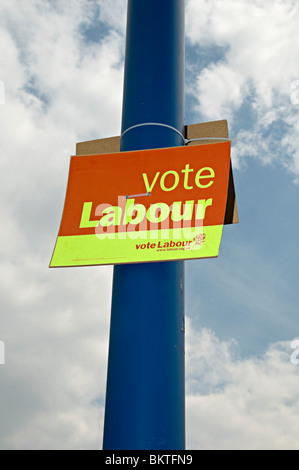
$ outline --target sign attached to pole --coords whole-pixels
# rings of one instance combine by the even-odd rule
[[[101,265],[208,258],[218,256],[228,197],[228,188],[230,172],[230,141],[214,144],[96,155],[75,156],[71,158],[69,177],[64,209],[60,228],[50,267]]]

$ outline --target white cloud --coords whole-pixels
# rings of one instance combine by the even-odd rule
[[[70,154],[74,154],[76,141],[119,134],[120,129],[124,39],[121,33],[112,30],[97,43],[88,44],[81,28],[94,21],[98,11],[95,3],[84,0],[53,2],[42,0],[19,2],[13,1],[0,4],[0,78],[5,85],[5,104],[0,107],[1,230],[0,307],[1,311],[0,338],[5,344],[6,364],[0,368],[0,405],[1,411],[0,448],[100,448],[106,375],[111,282],[112,268],[65,270],[49,270],[48,266],[57,233],[64,200]]]
[[[213,119],[213,116],[219,116],[232,117],[235,110],[240,107],[244,99],[244,82],[242,76],[236,71],[227,65],[223,64],[213,64],[213,65],[203,70],[197,80],[197,86],[196,91],[200,97],[200,109],[203,110],[208,119]]]
[[[112,31],[98,43],[86,43],[83,39],[81,27],[95,19],[94,2],[81,1],[52,3],[39,0],[16,5],[12,2],[2,7],[1,21],[2,25],[1,37],[2,52],[0,56],[2,79],[6,86],[8,104],[16,100],[35,113],[32,116],[34,125],[55,122],[56,126],[64,126],[64,130],[71,126],[82,137],[89,133],[97,133],[97,137],[104,132],[120,132],[116,125],[112,123],[115,115],[120,114],[122,85],[122,63],[124,44],[124,36]],[[30,16],[30,24],[23,21]]]
[[[97,0],[100,10],[100,19],[114,29],[119,31],[123,34],[125,34],[126,23],[125,19],[127,10],[127,0],[109,0],[109,2],[102,0]]]
[[[59,449],[100,448],[105,388],[112,268],[89,268],[49,271],[48,266],[58,229],[64,198],[70,153],[74,153],[77,141],[119,134],[121,114],[125,15],[126,2],[122,0],[104,1],[77,0],[65,1],[32,0],[24,2],[12,0],[0,4],[0,80],[5,84],[5,105],[0,105],[0,191],[1,213],[0,252],[0,340],[5,343],[6,365],[0,367],[0,447],[16,449]],[[204,96],[207,116],[213,118],[225,110],[232,113],[242,105],[250,87],[255,86],[255,111],[259,119],[255,129],[245,130],[238,153],[248,154],[251,142],[260,125],[266,129],[282,117],[290,128],[281,143],[291,156],[298,148],[297,108],[285,102],[290,78],[294,79],[297,47],[294,13],[288,11],[285,2],[279,2],[267,20],[266,8],[252,1],[253,11],[244,8],[250,3],[197,2],[190,0],[188,4],[190,30],[189,35],[193,42],[223,45],[228,48],[224,61],[206,67],[196,80],[198,97]],[[288,447],[296,444],[291,435],[297,433],[298,402],[295,383],[299,371],[285,360],[286,345],[273,345],[262,360],[237,360],[231,348],[236,348],[236,344],[222,342],[206,329],[198,332],[191,328],[188,350],[188,427],[189,445],[201,448],[217,447],[268,446],[272,438],[275,445]],[[83,31],[99,19],[106,23],[105,33],[98,43],[88,43]],[[288,48],[285,35],[279,45],[275,20],[280,26],[279,33],[289,28],[294,38],[293,61],[284,56]],[[263,19],[270,26],[267,41],[258,48]],[[294,157],[285,159],[285,165],[295,173],[299,171],[298,153]],[[282,55],[285,78],[273,72],[278,53]],[[232,18],[229,12],[232,6],[237,9]],[[240,47],[252,43],[252,49]],[[267,44],[267,54],[260,51]],[[197,22],[191,22],[191,13]]]
[[[237,346],[234,341],[222,342],[209,330],[194,331],[191,327],[187,345],[187,428],[188,448],[205,450],[212,449],[234,450],[251,449],[294,449],[298,450],[298,439],[299,425],[298,421],[299,403],[298,378],[299,368],[291,364],[291,341],[272,344],[262,358],[238,359]]]
[[[262,154],[262,161],[271,162],[287,149],[290,157],[283,160],[283,164],[294,173],[298,175],[297,127],[299,107],[291,102],[291,83],[298,78],[297,64],[299,59],[299,34],[297,24],[298,13],[297,6],[292,0],[271,2],[268,0],[262,3],[258,0],[241,2],[234,0],[223,2],[219,0],[207,1],[187,0],[187,37],[193,45],[198,47],[219,46],[223,48],[222,58],[214,62],[211,56],[211,62],[198,73],[193,93],[198,101],[197,109],[201,112],[203,118],[208,120],[228,118],[232,132],[239,132],[239,116],[236,111],[241,111],[247,100],[247,109],[243,111],[247,116],[247,123],[238,135],[232,137],[240,137],[242,141],[234,152],[235,162],[241,164],[237,156]],[[275,144],[277,151],[273,151],[273,131],[271,126],[277,124]],[[266,122],[265,115],[271,115],[272,120]],[[256,149],[262,141],[261,153]],[[278,142],[283,138],[282,145]]]
[[[47,221],[57,224],[62,209],[70,154],[75,154],[75,142],[119,134],[121,115],[124,37],[112,30],[97,43],[88,44],[82,36],[82,25],[93,21],[98,13],[94,3],[86,0],[77,0],[72,3],[35,0],[30,2],[1,4],[0,55],[1,78],[6,87],[6,104],[0,107],[0,122],[1,174],[5,175],[0,190],[2,198],[1,203],[7,213],[19,218],[12,223],[22,225],[26,231],[31,222],[30,242],[53,232],[54,227],[49,227]],[[39,224],[38,237],[35,229]]]
[[[68,270],[48,270],[45,259],[28,258],[19,263],[5,263],[1,273],[1,288],[0,292],[2,317],[6,322],[1,321],[1,338],[5,345],[6,355],[6,364],[0,370],[1,391],[0,402],[2,421],[0,432],[0,448],[41,449],[101,448],[102,425],[108,351],[109,317],[110,303],[108,294],[111,290],[111,268]]]

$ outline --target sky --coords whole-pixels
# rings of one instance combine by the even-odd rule
[[[48,266],[58,231],[65,195],[70,155],[75,154],[75,142],[120,135],[127,2],[123,0],[2,0],[0,4],[0,183],[1,226],[0,235],[0,352],[5,348],[5,359],[0,357],[0,449],[101,449],[102,443],[112,279],[113,267],[94,267],[50,270]],[[232,142],[232,158],[240,224],[224,227],[219,257],[215,259],[189,261],[186,265],[186,424],[187,449],[299,449],[299,314],[298,266],[299,126],[299,55],[298,4],[293,0],[186,0],[186,125],[227,118]]]

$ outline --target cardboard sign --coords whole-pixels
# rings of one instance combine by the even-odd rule
[[[69,178],[64,209],[60,228],[50,267],[99,265],[177,260],[214,257],[218,255],[227,203],[230,168],[230,142],[207,145],[149,150],[98,155],[76,156],[71,157]]]

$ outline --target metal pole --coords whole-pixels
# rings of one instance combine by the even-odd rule
[[[185,395],[184,352],[184,262],[163,262],[157,263],[115,266],[114,271],[108,368],[103,450],[183,450],[185,446]],[[170,125],[184,134],[184,0],[128,0],[128,9],[122,133],[134,125],[154,122]],[[121,141],[121,151],[169,147],[183,145],[181,136],[168,127],[156,126],[139,126],[126,132]]]

